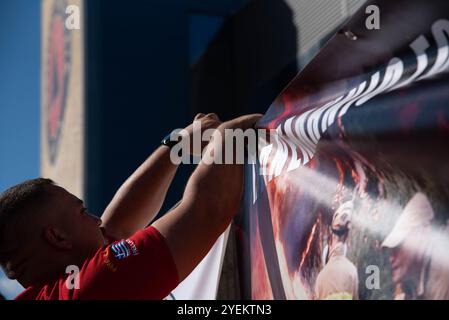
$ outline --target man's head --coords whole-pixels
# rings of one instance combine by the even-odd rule
[[[24,182],[9,189],[0,195],[0,264],[9,278],[16,279],[25,287],[42,280],[55,276],[64,271],[66,266],[72,264],[80,264],[105,243],[100,227],[101,220],[87,213],[82,201],[62,188],[54,184],[52,180],[40,178]]]
[[[418,277],[423,258],[426,241],[429,235],[434,214],[432,207],[427,197],[422,193],[416,193],[409,201],[402,212],[391,231],[382,243],[382,247],[386,248],[390,250],[390,260],[392,268],[392,275],[394,283],[399,283],[412,278]]]

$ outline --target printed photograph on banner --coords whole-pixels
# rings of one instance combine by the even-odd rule
[[[449,240],[449,152],[447,145],[449,134],[449,38],[449,16],[444,17],[446,6],[440,1],[442,11],[427,17],[426,23],[410,31],[414,38],[402,38],[381,62],[374,60],[361,73],[357,66],[363,62],[341,67],[341,74],[329,74],[327,70],[343,54],[358,56],[354,51],[334,52],[329,56],[325,48],[305,70],[297,76],[274,102],[262,120],[261,128],[276,129],[279,134],[259,155],[259,163],[245,185],[246,209],[249,215],[250,267],[251,299],[307,299],[356,300],[389,299],[406,300],[423,299],[430,300],[449,299]],[[328,43],[331,48],[345,41],[337,36]],[[383,41],[381,36],[366,40],[376,42]],[[313,75],[316,81],[312,82],[310,70],[321,72]]]

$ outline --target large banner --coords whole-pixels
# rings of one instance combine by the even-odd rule
[[[449,3],[445,0],[418,1],[387,0],[367,2],[275,100],[260,123],[260,128],[276,130],[261,142],[257,165],[248,165],[245,189],[245,208],[248,225],[244,226],[248,241],[249,255],[243,255],[242,263],[249,267],[243,277],[252,299],[449,299],[449,147]],[[369,28],[372,12],[380,14],[379,28]]]

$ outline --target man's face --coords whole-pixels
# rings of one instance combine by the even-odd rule
[[[80,263],[94,253],[102,246],[106,243],[100,228],[101,220],[93,215],[88,214],[82,201],[62,188],[57,186],[48,186],[49,198],[46,206],[40,212],[30,213],[25,215],[21,218],[12,221],[10,226],[2,236],[3,245],[2,249],[4,252],[0,253],[0,263],[7,276],[14,279],[20,278],[27,267],[26,262],[38,252],[44,254],[46,250],[50,250],[45,256],[52,256],[48,254],[62,254],[55,249],[55,246],[48,242],[43,235],[45,229],[50,227],[58,230],[58,234],[63,235],[64,240],[71,245],[64,253],[70,255],[73,259],[74,263]]]
[[[93,253],[106,243],[100,228],[101,220],[97,217],[88,213],[82,201],[62,188],[57,186],[52,186],[50,191],[55,200],[52,203],[53,216],[57,225],[67,236],[73,247],[74,254],[80,257],[86,257]]]

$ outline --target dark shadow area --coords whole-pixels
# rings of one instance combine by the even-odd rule
[[[274,0],[264,0],[260,1],[252,1],[232,16],[226,20],[223,26],[210,43],[207,49],[201,57],[191,68],[191,94],[190,99],[192,113],[216,111],[224,120],[243,114],[257,112],[264,113],[276,97],[296,74],[298,70],[297,61],[297,31],[293,21],[293,13],[289,7],[284,1]]]
[[[167,1],[143,1],[133,0],[124,5],[121,1],[115,0],[109,1],[99,0],[87,2],[87,51],[86,84],[87,136],[86,185],[88,205],[97,215],[102,212],[120,186],[132,173],[160,144],[161,139],[174,129],[186,127],[192,119],[188,110],[187,30],[185,21],[186,7],[179,0]],[[180,199],[189,173],[188,166],[181,166],[161,211],[165,212]]]

